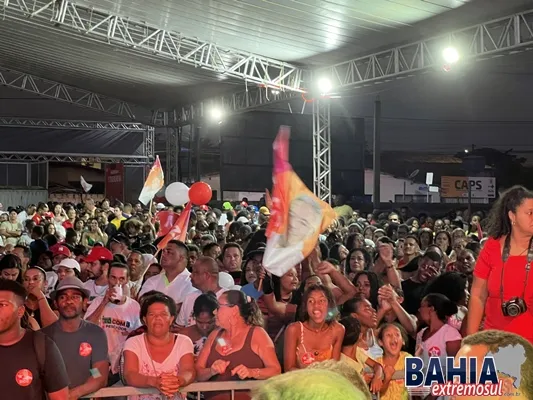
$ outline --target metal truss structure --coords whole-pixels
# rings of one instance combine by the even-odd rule
[[[153,126],[147,126],[144,132],[143,143],[143,153],[147,158],[147,163],[151,163],[155,158],[155,130]]]
[[[0,126],[5,127],[18,127],[25,126],[33,128],[46,128],[63,129],[86,130],[108,130],[130,132],[136,131],[143,132],[147,130],[146,126],[140,123],[132,122],[111,122],[91,121],[69,120],[51,120],[33,119],[13,117],[0,117]]]
[[[317,197],[330,204],[332,199],[331,182],[331,126],[330,103],[329,99],[316,99],[313,103],[313,171],[314,192]]]
[[[0,0],[0,9],[5,16],[25,21],[29,20],[47,26],[56,26],[113,45],[121,46],[162,58],[169,59],[195,67],[213,71],[227,77],[231,77],[279,89],[301,91],[304,77],[306,71],[288,63],[224,47],[193,37],[188,37],[180,33],[169,31],[141,22],[136,22],[112,13],[66,0]]]
[[[483,60],[525,50],[529,50],[528,46],[533,46],[533,10],[529,10],[479,24],[438,36],[397,47],[347,61],[325,68],[313,71],[313,76],[330,78],[334,90],[339,91],[350,88],[402,78],[433,69],[441,69],[446,67],[446,63],[442,56],[443,50],[448,47],[454,47],[460,55],[461,60]]]
[[[11,152],[0,152],[0,161],[23,162],[42,162],[46,161],[57,162],[88,163],[108,163],[113,164],[118,163],[126,165],[135,165],[137,166],[149,164],[149,160],[147,156],[125,155],[105,155],[83,154],[46,153]]]
[[[227,95],[220,96],[188,106],[182,108],[178,117],[180,125],[187,125],[206,116],[211,110],[216,109],[220,111],[223,115],[229,115],[248,111],[258,108],[262,106],[292,99],[301,95],[300,93],[291,91],[282,91],[261,86],[246,88],[246,90]]]
[[[181,127],[167,127],[166,146],[166,173],[168,182],[176,182],[181,181],[180,176],[181,171],[179,167],[180,149],[180,145]]]
[[[129,104],[121,100],[111,98],[82,89],[44,79],[28,74],[0,67],[0,85],[32,93],[59,101],[75,105],[134,120],[135,116],[132,111]],[[4,0],[4,6],[6,1],[9,5],[9,0]]]

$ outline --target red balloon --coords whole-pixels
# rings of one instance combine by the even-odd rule
[[[198,206],[203,205],[207,203],[211,200],[212,196],[212,189],[207,183],[203,182],[196,182],[190,187],[189,192],[189,199],[193,204]]]

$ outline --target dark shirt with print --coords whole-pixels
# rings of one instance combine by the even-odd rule
[[[68,387],[69,380],[63,359],[55,343],[49,337],[45,337],[45,364],[41,377],[37,356],[34,345],[34,335],[42,335],[42,333],[28,330],[20,341],[10,346],[0,346],[0,359],[2,363],[0,378],[0,398],[5,399],[28,400],[42,400],[46,399],[45,393],[53,393]]]

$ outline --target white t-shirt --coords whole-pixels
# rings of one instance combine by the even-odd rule
[[[422,329],[417,335],[415,355],[422,358],[424,362],[424,369],[427,369],[428,363],[430,357],[439,357],[441,360],[442,369],[444,374],[446,374],[446,358],[447,356],[446,343],[452,341],[461,340],[462,338],[459,332],[453,327],[445,323],[441,328],[430,337],[424,341],[422,341],[422,337],[427,327]],[[444,400],[448,398],[442,396],[437,399]]]
[[[196,300],[203,292],[196,290],[195,291],[187,295],[184,300],[181,307],[180,311],[176,320],[176,324],[183,327],[187,327],[195,324],[195,320],[193,317],[193,312],[194,304]],[[215,293],[218,300],[222,294],[229,289],[222,288]]]
[[[96,285],[95,280],[91,279],[84,283],[85,290],[86,289],[90,291],[89,305],[95,298],[99,297],[103,297],[108,289],[108,285],[102,286],[100,286]]]
[[[190,280],[190,272],[186,269],[176,277],[172,282],[168,282],[165,272],[147,279],[138,295],[138,299],[146,292],[153,290],[166,294],[174,300],[176,304],[182,304],[187,295],[195,290]]]
[[[98,325],[104,329],[107,337],[111,369],[112,373],[118,373],[119,367],[121,352],[128,335],[133,331],[141,326],[140,317],[140,306],[138,302],[128,297],[124,304],[115,304],[110,302],[106,305],[99,321]],[[85,319],[92,315],[103,300],[103,297],[96,297],[86,311]]]
[[[145,338],[145,334],[141,334],[127,340],[124,346],[124,351],[130,351],[138,357],[139,373],[146,376],[158,376],[164,373],[168,373],[179,374],[179,363],[182,357],[187,354],[193,354],[193,344],[190,338],[184,335],[176,334],[176,339],[173,349],[163,363],[159,363],[151,359],[146,347]],[[128,398],[131,400],[173,400],[184,399],[185,395],[177,394],[172,398],[167,397],[160,393],[151,395],[131,396]]]

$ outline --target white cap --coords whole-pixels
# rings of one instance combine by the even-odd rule
[[[243,216],[239,217],[237,220],[237,222],[241,222],[245,224],[249,223],[250,222],[249,219]]]
[[[63,267],[76,270],[80,273],[81,273],[81,268],[78,262],[75,260],[71,258],[67,258],[63,260],[58,264],[54,266],[53,267],[53,271],[57,271],[60,266]]]
[[[165,208],[165,205],[163,203],[159,203],[156,205],[156,209],[159,210],[161,210]]]

